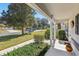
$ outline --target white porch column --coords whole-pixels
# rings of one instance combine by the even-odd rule
[[[51,19],[50,22],[50,45],[53,46],[54,45],[52,40],[54,39],[53,32],[53,24]]]
[[[56,29],[57,31],[56,27],[56,23],[54,21],[54,40],[56,40]]]
[[[55,46],[56,34],[56,25],[55,21],[54,17],[51,19],[54,20],[53,22],[54,24],[54,32],[53,30],[54,34],[53,44],[53,48]]]
[[[54,17],[52,15],[50,22],[50,43],[52,47],[54,47],[56,38],[56,25]]]

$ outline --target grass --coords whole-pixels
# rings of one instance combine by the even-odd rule
[[[10,36],[6,36],[0,37],[0,50],[2,50],[9,47],[14,46],[21,43],[31,39],[33,38],[32,35],[25,35],[21,36],[17,35],[8,35]]]
[[[34,34],[38,34],[41,35],[39,34],[44,35],[46,30],[45,28],[45,30],[38,32],[33,32],[29,35],[22,35],[24,36],[18,35],[11,35],[0,37],[0,50],[2,50],[12,46],[14,46],[23,42],[28,41],[26,40],[31,40],[32,39]]]
[[[23,46],[23,47],[17,49],[12,51],[12,52],[7,53],[5,56],[41,56],[45,54],[49,47],[47,44],[43,43],[37,44],[35,43],[31,43],[31,44]]]
[[[37,34],[41,35],[45,35],[45,31],[48,29],[44,29],[44,30],[37,32],[32,32],[32,35],[37,35],[35,34],[39,35]]]

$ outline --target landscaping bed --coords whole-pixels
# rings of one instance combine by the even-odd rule
[[[13,51],[6,54],[4,55],[7,56],[42,56],[46,53],[49,48],[49,45],[45,43],[39,43],[41,44],[34,43],[30,43],[32,44],[26,45],[24,46],[15,50],[13,50]]]

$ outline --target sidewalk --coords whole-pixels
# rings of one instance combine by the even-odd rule
[[[7,54],[7,53],[12,51],[16,49],[24,46],[25,45],[27,45],[34,42],[33,38],[32,40],[27,41],[19,44],[15,46],[13,46],[11,47],[0,51],[0,55],[2,55]]]

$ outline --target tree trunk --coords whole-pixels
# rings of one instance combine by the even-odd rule
[[[25,33],[24,34],[25,30],[23,26],[22,27],[22,35],[26,34]]]

